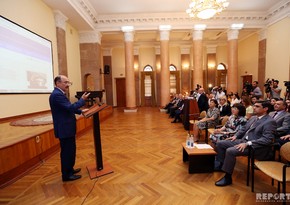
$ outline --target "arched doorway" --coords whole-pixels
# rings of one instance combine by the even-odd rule
[[[155,89],[155,73],[153,70],[152,66],[148,65],[146,65],[141,73],[141,106],[156,106]]]

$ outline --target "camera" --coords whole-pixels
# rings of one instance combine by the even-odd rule
[[[290,91],[290,81],[284,81],[284,85],[286,88],[286,92],[289,93]]]
[[[253,88],[251,83],[247,82],[245,82],[243,88],[247,90],[246,91],[248,95],[252,92]]]
[[[265,83],[264,85],[265,89],[266,94],[267,93],[271,92],[271,87],[272,83],[274,80],[275,79],[270,79],[268,78]]]
[[[290,81],[284,81],[284,86],[286,87],[290,87]]]

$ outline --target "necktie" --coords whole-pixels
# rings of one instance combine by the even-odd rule
[[[277,116],[278,112],[275,112],[273,116],[274,120],[276,116]]]
[[[259,119],[258,116],[251,125],[250,127],[251,129],[254,125]]]
[[[254,121],[250,126],[250,127],[245,134],[245,138],[246,140],[250,140],[248,136],[248,134],[250,130],[254,130],[255,129],[251,129],[257,122],[259,120],[258,116]]]

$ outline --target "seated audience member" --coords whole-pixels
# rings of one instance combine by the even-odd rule
[[[244,87],[241,94],[241,97],[245,96],[249,96],[249,92],[248,94],[247,89],[248,88]]]
[[[216,156],[215,169],[217,171],[224,171],[225,173],[224,177],[219,180],[214,184],[217,186],[226,186],[232,184],[232,173],[233,173],[236,161],[236,157],[241,156],[247,156],[249,152],[249,146],[257,148],[255,152],[255,157],[259,160],[263,160],[269,159],[271,151],[271,146],[267,146],[272,143],[277,126],[274,119],[268,115],[268,110],[270,106],[270,102],[266,101],[257,101],[254,106],[254,112],[255,116],[251,117],[247,123],[232,137],[227,140],[218,141],[216,145],[217,157]]]
[[[252,107],[251,101],[249,97],[250,96],[243,96],[241,102],[245,107],[246,109],[246,113],[245,117],[247,120],[251,118],[252,115],[253,117],[253,105]]]
[[[229,92],[227,95],[227,100],[230,104],[232,99],[233,93],[234,92]]]
[[[278,139],[277,141],[279,144],[281,146],[286,143],[290,142],[290,134],[283,136]]]
[[[210,103],[210,105],[205,118],[202,119],[198,121],[193,125],[193,129],[194,141],[198,141],[199,136],[198,134],[200,129],[205,129],[207,125],[208,128],[213,127],[215,127],[219,122],[219,115],[220,113],[218,108],[217,107],[218,104],[216,100],[214,99],[212,99]]]
[[[182,94],[178,94],[178,98],[173,106],[170,107],[169,112],[169,116],[170,118],[174,118],[175,114],[175,111],[180,107],[181,107],[184,102],[183,103],[184,98],[183,100],[183,96]]]
[[[231,100],[230,102],[231,108],[234,104],[239,103],[241,102],[239,101],[241,101],[239,96],[237,92],[235,93],[231,96]]]
[[[211,93],[207,95],[208,99],[208,106],[210,104],[210,100],[213,99],[215,99],[215,97],[213,93]]]
[[[220,98],[224,96],[226,96],[224,91],[223,91],[222,87],[218,87],[217,90],[217,92],[215,98],[218,102],[219,103]]]
[[[252,105],[253,105],[259,100],[258,97],[254,96],[253,97],[252,95],[251,100]]]
[[[197,98],[197,102],[199,109],[200,112],[204,111],[208,111],[207,110],[209,106],[208,103],[208,99],[204,91],[204,90],[205,89],[200,87],[198,90]]]
[[[270,112],[269,114],[276,122],[277,123],[276,138],[280,138],[282,136],[286,135],[290,133],[290,112],[289,114],[286,110],[287,105],[285,101],[282,99],[277,99],[277,100],[274,105],[274,111]]]
[[[180,104],[178,105],[180,105],[175,111],[174,119],[171,123],[181,122],[182,121],[180,116],[183,111],[184,104],[184,100],[182,100]]]
[[[175,94],[171,101],[163,108],[166,109],[167,109],[167,113],[169,114],[170,110],[171,107],[174,106],[178,99],[178,94]]]
[[[238,103],[235,103],[231,109],[231,111],[232,115],[229,118],[224,126],[219,129],[215,129],[214,132],[214,134],[211,134],[210,138],[214,144],[218,141],[222,140],[234,135],[237,131],[241,129],[241,127],[245,125],[247,121],[245,117],[246,109],[242,104]]]
[[[290,99],[286,99],[287,108],[286,109],[287,112],[290,112]]]
[[[220,111],[220,116],[221,118],[225,116],[230,116],[231,114],[231,107],[228,103],[227,101],[227,97],[225,96],[224,96],[220,98],[218,108]]]
[[[274,106],[276,101],[280,99],[278,98],[271,98],[270,101],[271,105],[270,112],[274,111]]]

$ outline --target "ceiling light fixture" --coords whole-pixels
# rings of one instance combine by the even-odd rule
[[[191,18],[193,18],[208,19],[213,17],[216,14],[221,12],[228,7],[229,3],[228,0],[191,0],[191,4],[190,2],[189,7],[186,11],[187,15],[188,13]]]

